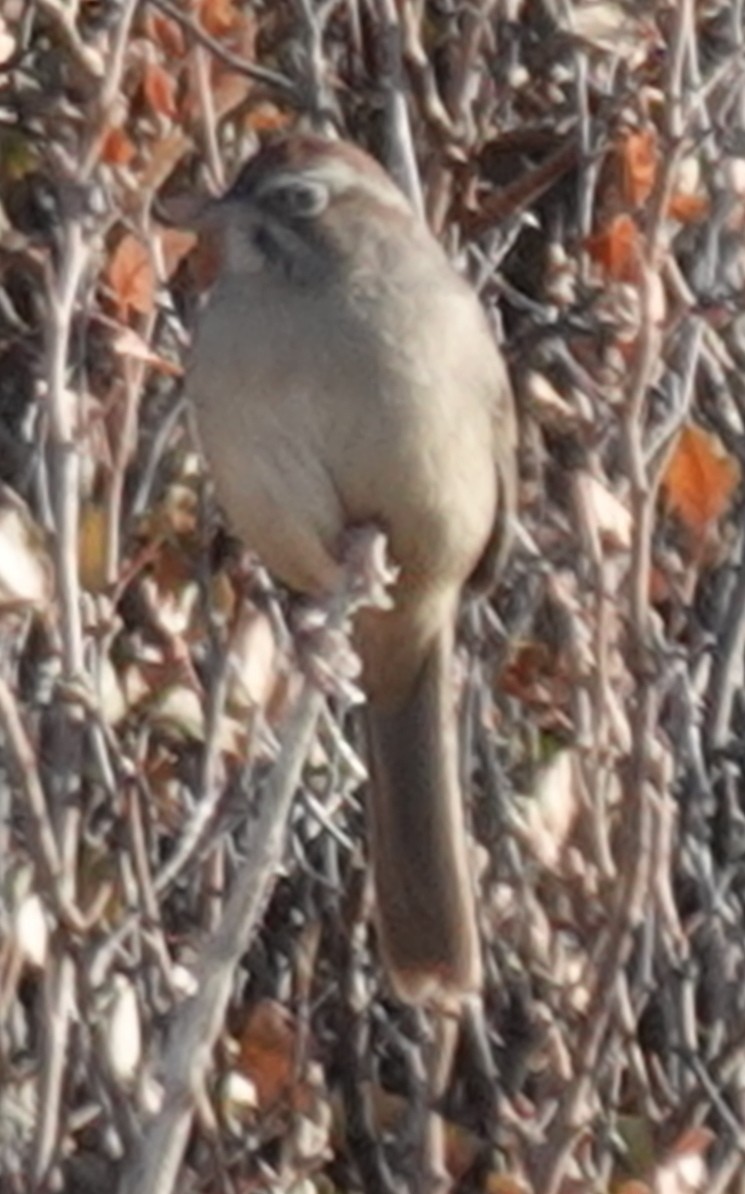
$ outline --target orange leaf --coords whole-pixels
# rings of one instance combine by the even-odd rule
[[[709,211],[709,201],[707,196],[690,194],[682,192],[678,192],[671,195],[667,208],[667,216],[683,223],[691,223],[699,221],[707,216]]]
[[[198,239],[196,233],[177,228],[165,227],[159,231],[162,246],[163,260],[166,276],[169,280],[178,268],[181,262],[195,247]]]
[[[724,513],[740,480],[740,467],[737,461],[725,451],[718,438],[694,424],[690,424],[683,429],[663,479],[663,484],[670,506],[693,533],[700,536]]]
[[[141,191],[157,190],[193,145],[191,138],[179,126],[173,126],[167,134],[155,141],[148,161],[139,180]]]
[[[256,104],[246,117],[244,126],[257,133],[273,133],[287,130],[292,121],[292,117],[290,113],[281,109],[275,104],[270,101],[263,101]]]
[[[186,44],[182,28],[177,22],[161,13],[148,13],[146,20],[146,30],[149,37],[163,50],[166,55],[174,57],[182,57],[186,51]]]
[[[111,127],[104,136],[101,148],[101,160],[113,165],[126,165],[130,163],[136,154],[136,147],[125,131],[120,127]]]
[[[220,119],[225,118],[241,104],[250,92],[252,88],[251,80],[232,71],[219,71],[213,78],[213,102],[216,116]]]
[[[130,309],[147,316],[152,310],[155,298],[155,276],[150,256],[144,245],[131,234],[126,234],[119,242],[110,260],[106,273],[106,279],[116,298],[121,319],[125,320]]]
[[[524,1182],[516,1178],[506,1174],[492,1173],[488,1174],[485,1187],[487,1194],[527,1194],[527,1188]]]
[[[267,998],[258,1003],[249,1014],[240,1036],[240,1070],[255,1085],[259,1107],[262,1111],[274,1106],[290,1091],[295,1068],[296,1040],[296,1027],[291,1014],[278,1002]]]
[[[587,247],[591,257],[600,265],[610,278],[620,281],[638,281],[642,256],[642,239],[638,228],[632,217],[626,214],[622,214],[613,218],[604,229],[589,239]]]
[[[649,129],[641,132],[629,132],[623,138],[619,148],[622,172],[622,192],[627,203],[636,208],[642,205],[650,195],[654,186],[658,162],[657,141],[653,130]]]
[[[200,22],[204,29],[214,37],[219,37],[229,32],[236,26],[239,16],[234,6],[233,0],[202,0],[199,15]]]
[[[174,78],[166,72],[164,68],[155,63],[147,63],[143,74],[142,87],[144,96],[151,109],[172,119],[176,117],[177,113],[175,98],[176,83]]]

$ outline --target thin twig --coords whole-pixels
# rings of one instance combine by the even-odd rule
[[[235,72],[275,90],[288,100],[298,102],[300,97],[296,86],[288,77],[268,68],[259,66],[233,53],[213,37],[192,17],[167,0],[146,0],[152,5],[157,8],[181,27],[196,41],[211,52],[218,60]]]

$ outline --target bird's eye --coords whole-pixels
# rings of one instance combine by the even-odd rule
[[[266,200],[276,214],[291,218],[312,218],[324,210],[328,203],[329,196],[328,189],[318,181],[306,178],[286,178],[276,181],[265,193]]]

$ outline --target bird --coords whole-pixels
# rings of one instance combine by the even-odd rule
[[[393,992],[414,1006],[459,1001],[480,989],[483,979],[474,887],[460,779],[452,671],[456,621],[462,590],[492,584],[509,552],[516,506],[516,413],[506,365],[478,297],[388,173],[370,154],[351,143],[296,131],[260,147],[209,211],[210,236],[216,257],[214,282],[197,322],[185,383],[217,495],[233,530],[279,581],[298,593],[323,600],[342,583],[344,536],[354,527],[377,526],[385,533],[396,574],[390,609],[361,609],[355,616],[353,638],[360,658],[370,779],[368,807],[377,941]]]

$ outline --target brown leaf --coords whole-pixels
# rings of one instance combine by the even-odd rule
[[[670,1156],[688,1155],[692,1154],[703,1155],[711,1147],[716,1137],[712,1130],[705,1127],[699,1126],[685,1130],[677,1139],[670,1151]]]
[[[142,89],[146,102],[152,110],[171,119],[175,119],[177,115],[177,109],[175,96],[176,90],[176,82],[173,76],[157,63],[150,62],[145,65],[142,82]]]
[[[150,256],[145,246],[131,234],[125,234],[119,242],[110,259],[106,273],[106,281],[115,295],[121,320],[125,321],[131,310],[146,316],[153,310],[155,298],[155,276]]]
[[[178,58],[183,57],[186,51],[186,43],[182,27],[171,18],[162,13],[152,12],[147,14],[145,26],[146,33],[155,44],[168,56]]]
[[[703,219],[708,215],[710,207],[708,197],[704,195],[699,195],[682,192],[675,192],[670,198],[667,208],[667,214],[669,218],[675,219],[683,223],[694,223]]]
[[[109,526],[108,513],[105,506],[95,501],[91,500],[84,503],[81,509],[78,539],[78,554],[80,579],[84,588],[91,592],[100,592],[107,584],[108,538]]]
[[[177,228],[165,227],[158,230],[161,242],[166,278],[170,280],[183,260],[195,247],[197,243],[197,237],[196,233]]]
[[[485,1188],[486,1194],[529,1194],[529,1190],[524,1181],[517,1179],[506,1174],[490,1173],[487,1177]]]
[[[634,208],[641,206],[649,197],[653,189],[657,172],[658,160],[657,138],[653,129],[627,133],[622,139],[619,149],[622,179],[622,191],[625,201]]]
[[[190,264],[197,290],[201,292],[206,291],[216,281],[222,264],[224,247],[222,231],[207,220],[200,230],[196,249]]]
[[[450,1175],[457,1179],[463,1178],[473,1164],[478,1154],[481,1143],[477,1135],[460,1124],[445,1120],[445,1165]],[[505,1189],[504,1194],[525,1194],[524,1190],[509,1191]],[[399,1119],[404,1119],[406,1107],[404,1105],[404,1113]]]
[[[610,278],[619,281],[638,281],[642,258],[642,239],[638,228],[632,217],[627,214],[620,214],[612,219],[601,231],[589,239],[587,246],[589,254],[601,267]]]
[[[244,101],[251,91],[253,86],[251,80],[230,70],[217,72],[213,81],[213,102],[216,116],[222,120],[238,107]]]
[[[139,180],[141,191],[158,190],[193,145],[192,139],[180,128],[176,127],[154,143],[151,149],[150,158]]]
[[[690,424],[683,428],[663,479],[663,487],[669,504],[689,529],[698,537],[702,536],[725,512],[740,481],[741,470],[738,462],[726,452],[718,438],[695,424]]]
[[[295,1066],[297,1038],[296,1025],[290,1013],[278,1002],[267,998],[255,1005],[248,1015],[240,1035],[240,1056],[239,1067],[242,1073],[253,1082],[256,1089],[259,1108],[264,1111],[274,1107],[290,1093]]]

